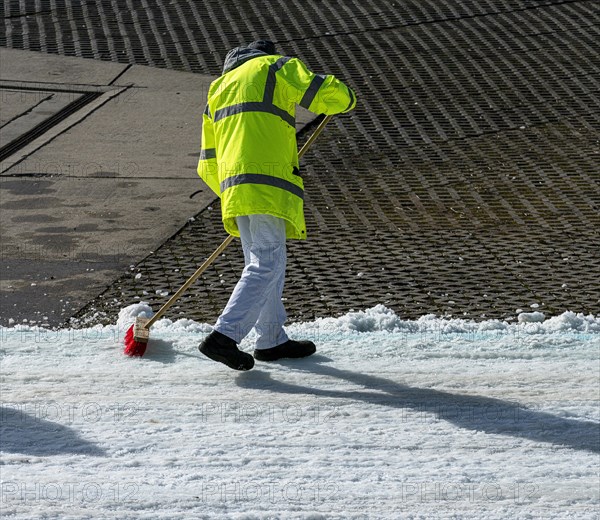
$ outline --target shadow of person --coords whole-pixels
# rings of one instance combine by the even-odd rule
[[[47,456],[65,454],[76,454],[94,456],[106,456],[105,451],[94,444],[82,438],[72,429],[63,425],[25,413],[19,409],[1,406],[0,411],[0,450],[9,453],[18,453],[35,456]]]
[[[416,412],[450,422],[461,428],[493,434],[517,437],[600,454],[600,424],[588,421],[561,417],[513,402],[484,396],[472,396],[404,385],[384,378],[341,369],[321,364],[326,358],[314,356],[314,359],[294,360],[294,367],[306,372],[343,380],[361,386],[365,390],[344,391],[316,388],[273,380],[270,373],[256,370],[241,374],[236,379],[236,384],[244,388],[294,394],[302,394],[339,399],[351,399],[377,405]],[[404,414],[402,420],[407,420]]]

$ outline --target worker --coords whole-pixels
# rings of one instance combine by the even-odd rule
[[[302,358],[317,351],[314,342],[289,340],[283,326],[287,316],[282,301],[286,266],[286,239],[306,239],[306,229],[303,207],[303,181],[299,173],[295,123],[296,103],[316,114],[334,114],[347,112],[355,108],[356,98],[352,90],[332,75],[317,75],[310,71],[300,59],[279,55],[272,41],[260,40],[243,47],[233,48],[225,57],[223,74],[210,85],[206,107],[203,114],[201,149],[197,173],[220,198],[223,224],[228,233],[241,238],[245,262],[244,270],[213,330],[200,344],[199,349],[204,355],[237,370],[250,370],[254,365],[254,360],[273,361],[283,358]],[[257,336],[253,357],[237,347],[253,328]]]

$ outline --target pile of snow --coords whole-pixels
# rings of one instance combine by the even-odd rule
[[[381,332],[418,334],[425,333],[482,333],[488,331],[502,331],[507,333],[522,332],[532,334],[551,334],[557,332],[600,333],[600,317],[567,311],[558,316],[546,319],[542,312],[518,313],[517,323],[499,320],[487,320],[479,321],[456,318],[444,318],[431,314],[426,315],[416,320],[404,320],[397,316],[394,311],[381,304],[363,311],[350,312],[340,317],[319,318],[312,322],[291,325],[291,330],[313,334],[317,330],[321,333],[364,333]],[[128,306],[120,311],[117,323],[118,328],[126,329],[140,316],[149,318],[154,314],[151,308],[145,301]],[[210,327],[206,324],[199,324],[188,319],[181,319],[174,321],[163,319],[157,322],[155,326],[166,332],[174,327],[181,330],[205,331]]]
[[[352,312],[338,318],[320,318],[309,324],[302,325],[302,327],[315,327],[335,333],[342,332],[393,332],[422,333],[427,332],[466,333],[492,331],[500,331],[513,332],[519,330],[526,332],[540,334],[560,331],[585,332],[600,332],[600,318],[591,314],[586,315],[569,311],[547,320],[542,312],[522,313],[518,314],[518,323],[511,323],[499,320],[487,320],[479,321],[456,318],[442,318],[432,314],[423,316],[417,320],[403,320],[390,309],[380,304],[364,311]]]
[[[151,318],[154,313],[149,305],[145,302],[134,304],[120,310],[117,322],[117,328],[121,330],[127,330],[135,321],[136,317]]]

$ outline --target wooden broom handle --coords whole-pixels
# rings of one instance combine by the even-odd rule
[[[148,329],[158,320],[163,316],[166,312],[179,298],[202,274],[230,244],[234,237],[233,235],[229,235],[210,256],[195,272],[178,290],[157,312],[145,325],[144,328]],[[329,115],[323,120],[298,153],[299,160],[312,144],[333,116]]]
[[[234,235],[228,235],[227,237],[211,255],[178,290],[157,312],[146,324],[144,328],[150,328],[156,321],[162,317],[165,313],[175,302],[199,277],[216,259],[226,248],[233,239]]]
[[[323,120],[298,153],[298,158],[300,159],[308,149],[323,130],[327,123],[332,119],[333,115],[327,115]]]

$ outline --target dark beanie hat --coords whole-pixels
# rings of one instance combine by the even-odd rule
[[[266,53],[267,54],[272,55],[277,54],[274,43],[272,41],[264,40],[258,40],[249,44],[247,48],[255,49]]]

